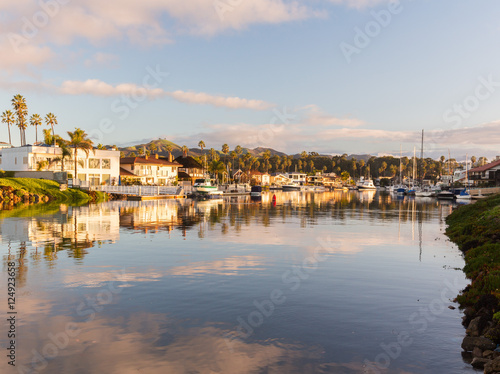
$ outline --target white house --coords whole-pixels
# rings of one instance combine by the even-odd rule
[[[167,160],[162,158],[158,158],[158,154],[157,156],[127,157],[120,159],[121,168],[137,176],[143,184],[170,185],[175,181],[178,175],[178,170],[182,165],[177,162]]]
[[[71,155],[61,160],[62,150],[60,147],[51,145],[28,145],[20,147],[5,148],[1,150],[0,165],[0,169],[5,171],[24,172],[32,172],[49,171],[58,172],[63,171],[68,173],[68,177],[72,178],[74,173],[74,150],[71,148]],[[94,149],[89,151],[88,155],[82,150],[78,150],[77,155],[77,178],[81,183],[75,183],[85,185],[116,184],[119,178],[120,158],[120,152],[111,150],[102,150]]]
[[[292,172],[285,175],[293,182],[291,183],[303,185],[306,183],[306,179],[307,175],[304,173],[294,172]]]

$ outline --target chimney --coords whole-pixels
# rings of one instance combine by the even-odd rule
[[[169,153],[168,161],[171,162],[173,162],[173,157],[172,153]]]
[[[158,159],[159,158],[158,154],[155,154],[155,158]]]
[[[147,155],[144,156],[145,160],[148,160],[149,156]]]

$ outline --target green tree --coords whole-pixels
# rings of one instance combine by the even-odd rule
[[[263,155],[263,157],[266,167],[266,172],[268,172],[268,161],[271,156],[271,154],[270,150],[266,150]]]
[[[144,151],[143,147],[139,147],[139,150],[138,148],[137,152],[141,157],[144,153]]]
[[[185,145],[183,145],[181,149],[182,149],[183,155],[183,157],[187,157],[188,155],[189,148]]]
[[[156,153],[158,149],[155,143],[153,142],[151,142],[149,146],[149,149],[152,154],[155,154]]]
[[[12,144],[11,137],[10,126],[14,124],[15,120],[14,114],[9,110],[7,110],[2,113],[1,121],[7,125],[8,127],[9,140],[9,144]]]
[[[74,149],[74,181],[78,180],[77,168],[78,162],[77,158],[78,150],[81,150],[85,152],[87,159],[88,157],[90,149],[94,152],[92,140],[88,139],[88,136],[85,131],[79,128],[75,128],[75,131],[72,132],[68,131],[67,133],[70,139],[68,145]],[[55,136],[54,139],[55,142]]]
[[[476,156],[472,156],[471,159],[472,165],[473,167],[476,162],[477,161]]]
[[[45,121],[47,125],[51,126],[53,139],[55,140],[54,125],[57,125],[58,124],[56,116],[52,113],[48,113],[45,118]],[[55,146],[55,143],[54,144]]]
[[[204,172],[206,161],[206,156],[203,152],[203,150],[206,146],[203,140],[200,140],[198,144],[199,149],[200,147],[202,158],[202,166]]]
[[[166,149],[169,155],[169,160],[171,159],[172,153],[173,148],[171,144],[168,144],[166,147]]]

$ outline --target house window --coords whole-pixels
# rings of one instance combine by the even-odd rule
[[[79,179],[81,181],[86,181],[86,174],[78,174],[78,178],[76,179]]]
[[[102,176],[101,183],[104,183],[108,185],[110,184],[110,174],[103,174]]]
[[[99,185],[100,183],[100,175],[98,174],[89,174],[89,183],[94,186]]]
[[[28,164],[28,157],[23,157],[23,164],[26,164],[24,165]]]
[[[102,166],[101,164],[102,169],[110,169],[110,159],[102,159]]]
[[[89,168],[92,169],[99,169],[100,167],[100,159],[92,158],[90,158],[89,161]]]
[[[15,165],[17,165],[17,157],[15,157]]]

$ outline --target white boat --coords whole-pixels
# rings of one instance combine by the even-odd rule
[[[373,182],[373,180],[369,179],[368,180],[364,180],[362,184],[358,185],[358,189],[361,190],[375,190],[377,189]]]
[[[447,190],[442,190],[444,191],[440,191],[437,195],[437,198],[443,200],[452,200],[456,199],[456,195],[452,192]]]
[[[301,190],[301,186],[297,184],[293,184],[293,183],[291,184],[283,185],[282,187],[283,191],[299,191]]]
[[[196,179],[193,185],[193,188],[195,192],[202,194],[212,194],[217,192],[218,191],[218,187],[217,186],[212,184],[211,180],[207,178],[202,178],[204,179]]]
[[[251,189],[250,195],[253,197],[260,197],[262,194],[262,187],[260,186],[252,186]]]

